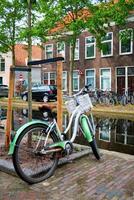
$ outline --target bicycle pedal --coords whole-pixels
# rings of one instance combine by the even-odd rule
[[[62,138],[63,140],[67,140],[67,135],[65,133],[61,133]]]
[[[73,150],[73,146],[72,143],[68,142],[67,143],[65,146],[65,152],[68,157],[70,154],[72,154]]]

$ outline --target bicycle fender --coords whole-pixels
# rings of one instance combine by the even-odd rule
[[[81,126],[84,137],[89,141],[87,142],[92,142],[93,140],[92,134],[89,127],[88,122],[88,117],[85,115],[81,115],[80,120],[80,126]]]
[[[12,155],[14,152],[16,142],[19,137],[24,130],[30,126],[36,124],[40,124],[48,126],[48,123],[44,121],[38,120],[34,120],[29,122],[28,122],[20,127],[17,131],[13,139],[14,140],[10,142],[10,145],[8,155]]]

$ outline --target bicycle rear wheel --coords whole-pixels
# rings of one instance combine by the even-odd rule
[[[37,183],[42,181],[50,177],[54,172],[57,166],[58,162],[58,157],[56,152],[52,152],[44,154],[39,153],[43,148],[44,150],[44,144],[46,137],[46,126],[41,124],[34,124],[25,129],[19,137],[16,143],[15,149],[13,155],[13,162],[15,169],[17,173],[21,178],[22,179],[30,184]],[[51,144],[57,141],[58,141],[58,139],[55,133],[56,132],[51,132],[47,140],[47,145]]]
[[[93,153],[97,160],[100,160],[100,155],[96,142],[95,137],[91,143],[90,141],[90,145],[92,149]]]

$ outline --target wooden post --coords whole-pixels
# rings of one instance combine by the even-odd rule
[[[57,122],[60,129],[62,132],[62,125],[63,113],[62,100],[63,102],[62,97],[62,69],[63,71],[62,64],[63,66],[62,61],[57,61]]]
[[[5,147],[7,148],[9,147],[10,139],[10,132],[12,128],[12,102],[14,91],[14,85],[15,73],[12,69],[11,71],[11,66],[10,68],[9,82],[9,86],[8,99],[7,115],[6,128],[6,132]]]

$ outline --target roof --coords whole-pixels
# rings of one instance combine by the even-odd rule
[[[27,49],[27,45],[21,44],[17,44],[15,47],[15,53],[16,57],[15,64],[17,66],[25,66],[27,61],[28,55]],[[32,60],[37,60],[38,58],[38,60],[42,58],[42,50],[39,46],[33,45],[32,48]]]
[[[69,13],[63,18],[62,22],[60,21],[61,22],[57,22],[56,26],[52,29],[51,28],[50,34],[52,34],[56,33],[60,31],[61,32],[63,31],[66,25],[70,24],[73,20],[73,19],[77,18],[85,20],[91,17],[92,15],[89,11],[89,10],[85,8],[85,9],[80,10],[82,11],[78,11],[77,16],[71,12],[67,12]],[[115,4],[119,2],[119,0],[113,0],[113,4]],[[134,3],[133,2],[134,0],[126,0],[126,2]],[[134,14],[134,10],[133,10],[128,13],[133,14]]]
[[[52,29],[51,29],[50,33],[54,33],[62,30],[63,28],[64,30],[65,25],[66,25],[70,24],[73,20],[73,19],[77,18],[85,20],[90,17],[91,17],[91,13],[89,13],[89,10],[85,8],[86,9],[83,9],[79,11],[78,12],[76,17],[76,14],[71,13],[73,12],[68,12],[68,14],[63,18],[62,22],[57,22],[56,26]]]

